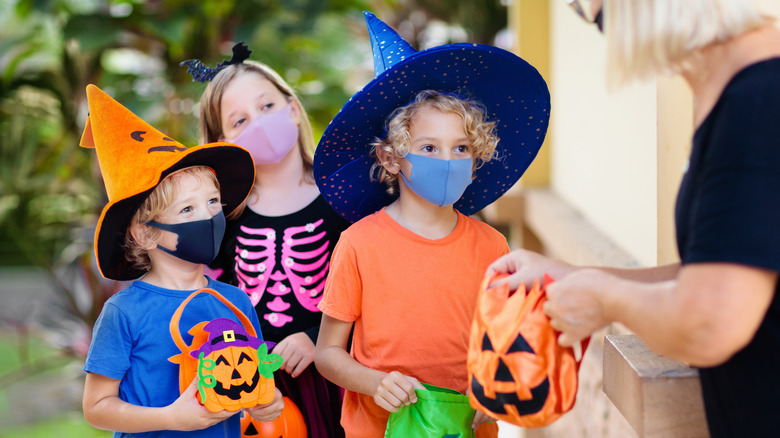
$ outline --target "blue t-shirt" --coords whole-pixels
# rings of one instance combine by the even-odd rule
[[[710,113],[695,133],[689,166],[681,184],[676,207],[677,242],[682,263],[713,262],[728,262],[780,272],[780,57],[750,65],[733,77]],[[780,392],[780,295],[776,284],[774,296],[766,315],[750,343],[722,365],[699,370],[707,419],[712,437],[753,437],[776,436],[780,433],[780,417],[777,413],[777,399]],[[743,290],[746,296],[753,291]]]
[[[134,405],[149,407],[164,407],[174,402],[179,397],[179,366],[167,359],[181,352],[171,336],[169,326],[172,316],[181,303],[193,292],[160,288],[139,280],[113,296],[106,302],[94,327],[92,340],[84,367],[85,371],[120,380],[119,399]],[[232,310],[212,295],[204,293],[196,296],[187,304],[180,318],[179,332],[188,345],[193,341],[188,331],[198,323],[219,318],[228,318],[240,322]],[[136,434],[114,433],[114,437],[240,437],[240,415],[236,415],[205,430],[188,432],[160,431]],[[245,314],[253,324],[259,338],[262,339],[256,313],[247,295],[238,288],[208,278],[207,288],[216,290]]]

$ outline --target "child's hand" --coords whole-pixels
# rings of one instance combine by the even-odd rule
[[[472,424],[472,429],[476,431],[478,427],[485,423],[491,423],[497,420],[484,413],[480,411],[476,411]]]
[[[194,379],[184,392],[168,407],[171,412],[169,417],[172,423],[170,430],[186,431],[201,430],[218,423],[236,414],[236,412],[224,411],[213,413],[200,404],[196,396],[198,390],[197,385],[197,379]]]
[[[282,369],[295,378],[314,361],[315,344],[311,340],[308,335],[302,332],[298,332],[286,337],[273,348],[272,352],[281,355],[283,359]]]
[[[404,375],[397,371],[392,371],[384,376],[377,387],[373,395],[375,403],[382,408],[390,412],[396,412],[401,406],[416,403],[417,399],[415,388],[421,389],[425,389],[416,378]]]
[[[280,391],[277,387],[274,398],[269,404],[260,405],[250,408],[246,408],[245,411],[254,418],[255,421],[266,422],[272,421],[281,415],[281,413],[284,407],[284,401]]]

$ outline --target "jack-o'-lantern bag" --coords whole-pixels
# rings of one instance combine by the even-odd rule
[[[281,355],[268,353],[268,349],[275,344],[259,340],[249,318],[234,305],[215,290],[206,288],[194,292],[183,301],[172,317],[170,324],[170,334],[182,353],[169,358],[171,362],[179,364],[179,376],[180,394],[184,391],[194,379],[197,379],[199,401],[211,412],[218,412],[223,410],[234,411],[272,402],[275,394],[273,372],[281,368],[282,360]],[[241,322],[240,324],[229,318],[218,318],[211,321],[204,321],[191,328],[188,333],[193,336],[192,344],[188,346],[183,339],[179,330],[179,323],[182,312],[191,299],[202,293],[211,294],[232,310]]]
[[[540,427],[548,425],[570,410],[575,402],[578,385],[578,373],[581,357],[587,347],[589,338],[580,342],[581,354],[576,359],[574,349],[561,347],[557,344],[558,333],[551,327],[549,317],[543,312],[543,305],[547,299],[544,289],[537,280],[529,291],[522,285],[515,291],[511,291],[506,283],[492,288],[488,286],[506,275],[485,277],[479,293],[471,330],[468,355],[469,398],[473,407],[494,417],[524,427]],[[554,281],[546,274],[543,282],[545,287]]]

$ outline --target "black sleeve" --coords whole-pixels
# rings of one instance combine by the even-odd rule
[[[712,121],[695,184],[695,195],[692,202],[690,235],[686,242],[685,262],[732,262],[776,271],[780,271],[780,80],[772,78],[753,78],[739,87],[735,87],[721,97],[717,115]]]
[[[316,325],[304,331],[305,334],[310,338],[312,342],[316,345],[318,337],[320,326],[321,325]]]

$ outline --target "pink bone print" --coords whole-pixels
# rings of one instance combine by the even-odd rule
[[[319,312],[316,306],[321,299],[325,281],[321,281],[327,274],[329,266],[327,249],[330,241],[325,240],[325,231],[313,234],[324,221],[320,219],[314,223],[285,229],[281,243],[281,260],[275,259],[277,241],[275,232],[268,228],[257,229],[241,226],[242,232],[258,238],[238,237],[235,250],[236,272],[240,288],[246,292],[255,306],[260,300],[265,290],[277,297],[266,306],[272,312],[263,316],[273,325],[279,327],[293,319],[282,312],[290,307],[288,302],[281,298],[291,293],[305,309],[314,312]],[[322,242],[316,249],[309,251],[295,250],[299,246]]]

